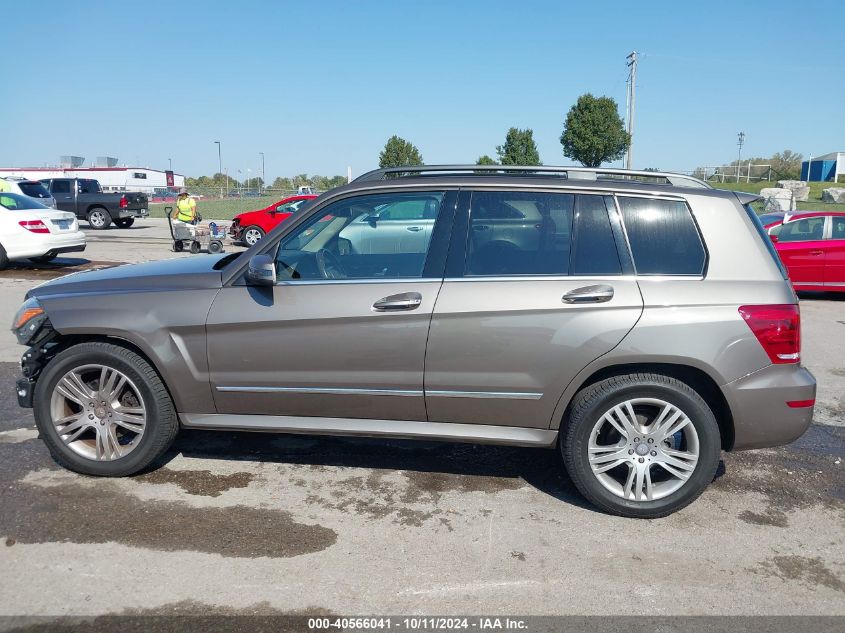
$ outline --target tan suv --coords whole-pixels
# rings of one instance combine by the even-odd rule
[[[33,406],[39,429],[56,460],[72,470],[93,475],[124,476],[149,466],[167,449],[180,427],[417,438],[559,448],[573,481],[587,498],[606,511],[633,517],[661,517],[693,501],[714,477],[721,452],[786,444],[800,436],[811,422],[816,386],[812,375],[800,365],[799,311],[795,295],[750,205],[753,196],[711,189],[701,181],[673,174],[568,168],[473,166],[382,169],[323,195],[243,254],[186,258],[76,274],[32,289],[13,326],[20,342],[28,346],[17,387],[21,406]],[[399,208],[427,215],[395,223],[379,212]]]

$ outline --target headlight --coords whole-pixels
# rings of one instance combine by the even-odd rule
[[[12,331],[16,336],[20,344],[25,345],[29,343],[41,327],[47,318],[45,311],[36,298],[31,298],[25,301],[15,316],[12,327]]]

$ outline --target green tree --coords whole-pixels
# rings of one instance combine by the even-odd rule
[[[480,156],[476,162],[476,165],[498,165],[497,161],[488,155],[484,155]]]
[[[379,168],[385,168],[418,165],[423,165],[423,159],[418,149],[411,143],[393,134],[388,140],[379,156]]]
[[[800,178],[803,155],[787,149],[782,152],[776,153],[771,157],[770,162],[772,170],[778,179],[789,179],[796,180]]]
[[[614,99],[607,97],[596,97],[588,93],[579,97],[576,103],[568,112],[560,140],[564,155],[577,161],[587,167],[599,167],[602,163],[619,159],[624,155],[630,144],[630,135],[625,131],[623,122],[618,113],[618,107]]]
[[[511,126],[507,133],[504,145],[497,146],[496,151],[502,165],[542,165],[536,145],[533,138],[533,131],[529,129],[522,130]]]

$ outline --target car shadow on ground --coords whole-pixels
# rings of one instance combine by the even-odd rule
[[[236,432],[222,432],[182,430],[173,448],[150,469],[158,469],[180,454],[186,457],[230,461],[249,461],[323,467],[339,467],[408,472],[437,475],[431,479],[435,487],[457,490],[478,489],[491,491],[521,487],[523,482],[556,499],[590,511],[600,512],[580,495],[566,472],[557,448],[549,449],[409,440]],[[721,477],[726,471],[721,460],[715,478]]]
[[[39,262],[28,260],[14,260],[9,262],[7,266],[0,271],[1,276],[35,280],[48,279],[80,270],[85,270],[97,264],[85,258],[69,257],[58,257],[47,262]]]
[[[826,292],[804,291],[798,291],[797,294],[799,299],[808,300],[819,300],[840,301],[845,301],[845,292]]]

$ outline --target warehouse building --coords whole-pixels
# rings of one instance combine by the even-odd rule
[[[150,195],[169,189],[178,189],[185,186],[185,176],[174,172],[151,169],[144,167],[98,167],[63,166],[59,167],[29,168],[0,168],[0,177],[19,177],[35,180],[51,178],[86,178],[98,180],[104,192],[142,192]]]
[[[814,157],[807,161],[803,161],[801,171],[801,180],[805,181],[822,182],[838,182],[839,176],[845,176],[845,152],[835,152]]]

